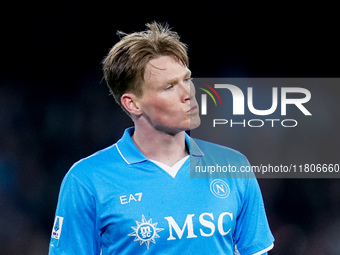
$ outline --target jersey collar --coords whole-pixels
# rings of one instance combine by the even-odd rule
[[[186,133],[185,136],[185,138],[186,144],[189,150],[189,152],[191,156],[200,157],[204,156],[203,152],[201,150],[194,140]]]
[[[133,135],[134,131],[134,127],[129,127],[131,128],[126,129],[122,137],[117,143],[116,145],[119,152],[122,157],[129,165],[131,164],[140,163],[146,161],[147,159],[140,151],[134,143],[131,137]],[[203,153],[193,139],[187,134],[185,134],[185,141],[188,148],[191,156],[201,156],[205,155]]]
[[[129,164],[139,163],[147,160],[147,159],[140,151],[134,143],[131,137],[133,135],[134,131],[134,126],[130,128],[126,129],[122,137],[117,143],[117,148],[120,154],[125,161]]]

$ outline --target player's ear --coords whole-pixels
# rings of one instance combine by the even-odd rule
[[[141,115],[141,110],[138,103],[138,99],[135,94],[130,93],[126,93],[122,95],[121,99],[121,103],[126,110],[131,114],[136,115]]]

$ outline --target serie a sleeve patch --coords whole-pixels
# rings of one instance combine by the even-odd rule
[[[57,216],[56,217],[53,226],[51,237],[51,240],[50,245],[53,247],[57,247],[59,243],[59,241],[61,234],[63,222],[63,217]]]

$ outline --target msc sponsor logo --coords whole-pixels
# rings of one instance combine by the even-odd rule
[[[212,213],[204,212],[198,216],[199,226],[194,227],[194,222],[195,214],[187,214],[183,225],[180,225],[176,222],[181,219],[176,219],[171,216],[165,217],[164,218],[168,223],[168,232],[167,241],[171,241],[184,238],[190,239],[191,238],[196,238],[199,236],[205,237],[209,237],[217,233],[224,236],[230,233],[233,223],[233,213],[228,212],[224,212],[216,216]],[[142,218],[142,222],[136,221],[137,226],[131,228],[135,231],[127,236],[133,236],[135,237],[134,241],[140,241],[141,246],[144,242],[149,250],[150,241],[155,244],[155,238],[161,238],[157,233],[165,229],[163,228],[157,228],[157,223],[153,223],[151,218],[148,222],[143,215]]]
[[[147,221],[144,216],[143,214],[142,217],[142,222],[140,222],[136,221],[137,226],[133,227],[130,227],[135,231],[127,236],[133,236],[135,237],[134,241],[139,241],[141,246],[144,242],[146,245],[147,249],[149,249],[150,242],[155,243],[155,238],[159,238],[158,232],[163,230],[162,228],[158,228],[156,227],[158,223],[152,223],[152,219],[151,219]]]

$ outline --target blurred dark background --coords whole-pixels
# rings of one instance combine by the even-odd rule
[[[189,46],[190,67],[194,77],[339,77],[339,46],[337,6],[326,1],[307,2],[295,1],[243,1],[195,2],[187,5],[183,2],[169,2],[128,1],[104,3],[96,1],[74,2],[69,1],[29,2],[15,2],[3,4],[1,11],[0,140],[0,230],[1,254],[47,254],[48,246],[60,184],[65,173],[75,161],[111,144],[121,137],[124,129],[132,124],[128,117],[115,104],[102,80],[101,62],[108,51],[118,40],[117,29],[128,33],[145,29],[144,24],[151,21],[167,22]],[[265,201],[268,216],[276,241],[272,255],[290,254],[329,255],[340,254],[340,181],[336,179],[260,179],[260,183]],[[284,140],[280,150],[286,150],[290,140]]]

